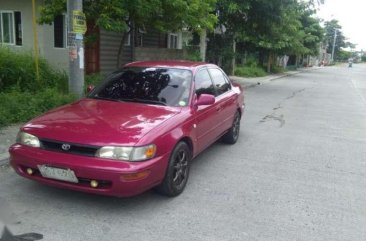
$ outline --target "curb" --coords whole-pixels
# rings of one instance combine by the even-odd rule
[[[233,79],[233,80],[238,83],[246,89],[256,87],[256,86],[264,84],[274,80],[282,78],[299,73],[299,72],[294,73],[294,72],[290,73],[285,73],[281,75],[273,76],[269,76],[265,79],[261,80],[255,80],[254,78],[251,80],[245,80],[243,77],[241,80],[241,77],[237,78],[237,76],[230,76],[229,78],[235,77]]]
[[[237,80],[245,89],[252,88],[269,82],[272,81],[286,77],[299,74],[304,72],[321,69],[319,68],[315,68],[313,69],[305,69],[288,72],[281,75],[273,76],[268,76],[268,78],[264,80],[258,80],[257,83],[251,83],[249,85],[247,81],[245,84],[245,80]],[[241,82],[243,83],[240,83]]]

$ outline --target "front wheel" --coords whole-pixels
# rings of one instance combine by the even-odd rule
[[[228,131],[222,138],[223,142],[229,144],[235,144],[237,141],[239,137],[240,127],[240,113],[237,111],[235,114],[233,123],[231,127]]]
[[[163,181],[156,189],[159,193],[171,197],[177,196],[182,193],[186,185],[189,175],[190,163],[192,156],[190,149],[185,142],[179,142],[174,149],[172,153],[169,161],[167,170]]]

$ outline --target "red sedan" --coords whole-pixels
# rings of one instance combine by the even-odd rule
[[[180,61],[153,61],[149,62],[136,62],[128,64],[108,77],[98,86],[90,91],[86,98],[50,111],[32,120],[23,126],[18,135],[16,144],[12,145],[9,150],[11,155],[10,160],[12,166],[19,175],[46,184],[58,187],[93,193],[116,196],[130,196],[138,194],[155,187],[158,192],[168,196],[178,196],[185,188],[188,178],[191,159],[220,138],[226,143],[233,144],[238,140],[240,124],[244,109],[244,97],[240,87],[233,84],[222,70],[215,65],[203,63]]]

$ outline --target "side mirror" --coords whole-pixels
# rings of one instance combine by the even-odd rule
[[[89,93],[96,87],[93,85],[89,85],[87,88],[87,93]]]
[[[209,105],[211,105],[215,103],[215,97],[214,95],[206,94],[201,94],[198,98],[195,103],[196,106]]]

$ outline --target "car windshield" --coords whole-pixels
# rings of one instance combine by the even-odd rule
[[[189,98],[192,76],[191,71],[183,69],[169,68],[125,68],[115,72],[111,75],[89,95],[90,98],[103,99],[115,101],[122,101],[137,102],[151,104],[173,106],[187,106]]]

